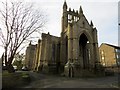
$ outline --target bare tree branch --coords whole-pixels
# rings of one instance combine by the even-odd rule
[[[45,23],[44,16],[40,11],[34,9],[34,8],[33,4],[26,5],[24,2],[9,2],[5,1],[7,2],[2,2],[4,9],[3,7],[0,11],[0,16],[3,18],[0,20],[3,20],[4,24],[3,24],[5,28],[2,28],[0,32],[1,32],[0,35],[0,39],[4,46],[5,52],[5,61],[6,65],[10,65],[11,64],[14,57],[14,56],[21,45],[25,42],[27,42],[28,39],[30,39],[30,37],[33,33],[38,32],[41,34],[42,29]]]

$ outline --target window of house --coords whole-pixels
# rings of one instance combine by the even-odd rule
[[[101,51],[102,56],[104,53],[104,51]]]
[[[103,66],[105,66],[105,63],[103,63]]]
[[[116,56],[118,60],[119,56],[119,55],[117,54]]]
[[[120,53],[120,49],[116,49],[116,52],[119,53]]]
[[[103,55],[102,58],[103,61],[105,59]]]
[[[118,65],[120,65],[120,62],[118,60]]]

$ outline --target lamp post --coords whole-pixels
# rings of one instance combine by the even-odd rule
[[[118,87],[120,87],[120,69],[119,71],[120,67],[118,67]],[[120,23],[117,24],[120,25]],[[119,31],[119,26],[118,29]],[[119,37],[118,40],[119,42]],[[119,33],[119,32],[118,31],[118,33]]]

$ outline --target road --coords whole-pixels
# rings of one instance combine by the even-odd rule
[[[115,88],[113,85],[113,84],[118,82],[118,77],[116,76],[111,76],[96,78],[75,78],[63,77],[50,75],[46,75],[38,73],[32,72],[28,72],[32,78],[31,80],[32,80],[30,84],[26,86],[22,87],[25,88]]]

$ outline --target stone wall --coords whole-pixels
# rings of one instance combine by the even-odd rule
[[[42,39],[40,43],[38,55],[35,57],[39,57],[37,56],[41,57],[36,61],[38,61],[38,65],[37,63],[36,68],[38,68],[37,71],[40,71],[45,73],[49,73],[49,72],[53,73],[57,73],[58,71],[59,66],[58,68],[60,61],[60,38],[58,37],[53,36],[48,33],[49,34],[42,33]]]
[[[67,54],[63,53],[65,54],[61,54],[60,59],[62,62],[63,58],[67,60],[67,61],[64,68],[64,72],[66,76],[76,76],[81,73],[83,69],[91,69],[95,68],[95,65],[98,61],[99,63],[99,56],[98,45],[97,34],[97,30],[94,26],[92,20],[91,23],[89,23],[84,14],[81,5],[78,13],[78,10],[75,11],[74,8],[72,11],[70,7],[69,10],[66,2],[64,2],[63,8],[62,25],[61,39],[62,41],[60,42],[65,42],[60,44],[62,45],[61,51],[67,52]],[[66,45],[65,41],[66,42],[68,43]],[[64,56],[62,55],[66,55]],[[68,51],[65,51],[66,50]]]
[[[33,70],[35,63],[35,58],[36,60],[35,54],[36,56],[36,46],[38,45],[33,45],[30,43],[26,50],[25,62],[26,68],[27,66],[29,70]]]

